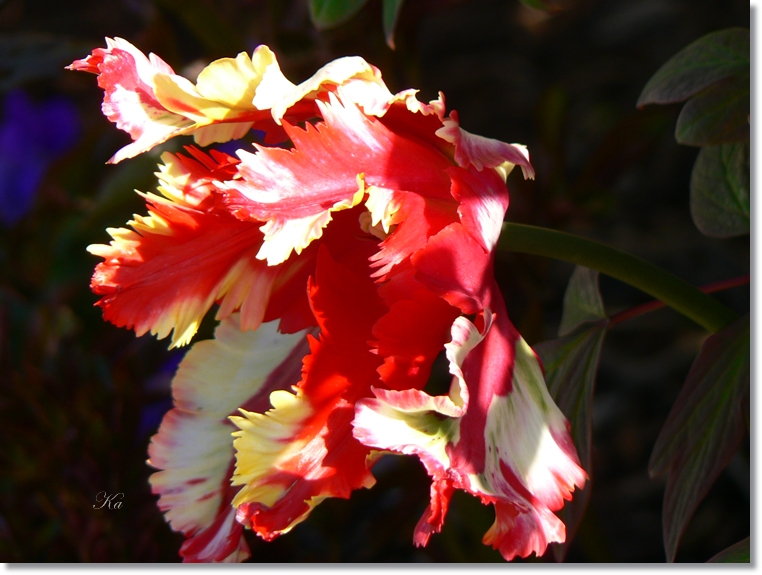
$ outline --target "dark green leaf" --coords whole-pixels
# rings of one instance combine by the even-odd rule
[[[330,28],[341,24],[349,19],[363,7],[367,0],[310,0],[310,15],[315,26],[320,30]]]
[[[679,540],[691,516],[719,474],[732,458],[746,432],[743,407],[749,393],[750,373],[750,322],[748,314],[705,340],[657,440],[649,464],[649,472],[652,477],[668,472],[663,509],[663,528],[667,561],[674,561]]]
[[[400,10],[404,1],[405,0],[384,0],[383,5],[383,25],[386,42],[389,47],[393,49],[395,48],[394,39],[394,33],[398,19]]]
[[[563,336],[569,334],[577,327],[583,323],[591,321],[597,321],[606,317],[601,296],[598,287],[598,272],[578,265],[574,270],[565,294],[562,318],[558,335]]]
[[[590,474],[591,460],[592,413],[592,398],[602,345],[609,321],[605,318],[579,334],[537,344],[534,348],[542,360],[550,393],[571,424],[572,435],[582,467]],[[585,511],[590,493],[590,481],[581,492],[575,493],[574,497],[558,514],[567,527],[567,536],[566,543],[554,546],[554,553],[557,560],[561,561]]]
[[[749,121],[750,107],[750,77],[747,73],[717,82],[689,100],[684,106],[678,118],[675,134],[676,140],[681,144],[698,146],[713,145],[724,143],[749,141],[750,129]]]
[[[703,147],[700,151],[693,169],[690,185],[691,203],[691,213],[695,224],[702,233],[709,236],[723,238],[746,234],[750,232],[750,148],[748,143],[742,144],[727,144]]]
[[[750,47],[749,30],[744,28],[730,28],[711,33],[697,40],[685,48],[665,63],[646,84],[637,102],[638,108],[651,103],[664,104],[683,101],[722,79],[750,72]]]
[[[717,554],[708,561],[710,563],[750,563],[750,537],[748,537],[743,540],[731,546]]]

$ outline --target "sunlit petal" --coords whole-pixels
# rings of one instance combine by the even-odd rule
[[[433,480],[430,505],[416,529],[415,543],[425,544],[431,534],[440,530],[452,488],[462,489],[477,496],[485,503],[495,503],[497,520],[483,540],[498,549],[507,560],[532,553],[543,554],[549,542],[564,541],[564,524],[551,512],[560,508],[576,486],[582,486],[586,478],[573,449],[566,421],[548,394],[539,365],[532,351],[519,336],[511,337],[505,328],[494,324],[487,311],[483,331],[461,316],[452,326],[452,341],[447,345],[450,370],[454,377],[449,396],[432,397],[414,390],[396,392],[373,389],[377,399],[361,400],[357,403],[354,434],[366,445],[419,456]],[[511,352],[497,355],[498,348]],[[516,358],[505,366],[505,359]]]
[[[500,168],[503,180],[515,165],[520,166],[525,179],[534,179],[535,173],[529,161],[529,155],[525,146],[518,144],[510,144],[470,133],[460,128],[457,114],[453,111],[448,118],[443,120],[443,127],[436,132],[439,137],[455,146],[455,159],[461,167],[474,166],[478,171],[487,168]]]
[[[278,334],[275,323],[265,324],[256,332],[242,332],[238,316],[233,314],[216,329],[215,339],[196,343],[185,356],[173,381],[174,408],[168,412],[149,448],[149,464],[160,470],[150,477],[154,493],[160,495],[159,504],[174,529],[188,536],[181,553],[187,561],[239,561],[248,557],[249,551],[242,534],[242,526],[234,520],[235,510],[230,504],[237,490],[229,485],[233,469],[233,427],[225,418],[243,404],[256,409],[273,391],[287,386],[298,379],[302,352],[298,351],[305,341],[303,333],[288,335]]]

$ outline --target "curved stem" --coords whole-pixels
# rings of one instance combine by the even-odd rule
[[[712,333],[716,332],[737,319],[737,314],[719,302],[678,277],[642,259],[622,251],[591,240],[563,232],[522,224],[504,223],[498,245],[500,249],[558,259],[597,270],[637,288],[659,300],[691,319]]]
[[[652,301],[621,311],[609,317],[609,328],[622,322],[645,313],[665,307],[666,304],[658,300],[652,300]],[[723,280],[706,285],[699,288],[702,292],[707,294],[749,284],[750,282],[750,275],[746,275],[726,280]]]

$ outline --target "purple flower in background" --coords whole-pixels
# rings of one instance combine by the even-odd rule
[[[37,103],[30,100],[26,93],[19,89],[7,93],[3,99],[0,126],[0,221],[6,225],[13,225],[31,209],[37,191],[46,171],[51,163],[66,152],[75,142],[79,133],[79,121],[75,107],[67,100],[59,96]]]

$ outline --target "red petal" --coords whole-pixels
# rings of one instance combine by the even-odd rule
[[[436,478],[432,480],[430,488],[430,502],[416,526],[414,533],[414,542],[416,546],[426,546],[431,535],[441,531],[449,505],[454,488],[451,481]]]
[[[369,341],[372,326],[385,309],[367,272],[367,256],[374,245],[359,243],[357,249],[347,249],[337,262],[323,245],[319,253],[315,279],[309,283],[311,303],[321,331],[319,339],[310,338],[310,353],[304,360],[303,379],[297,386],[297,395],[279,399],[280,406],[264,415],[246,414],[248,421],[236,420],[241,430],[236,441],[239,482],[246,483],[239,496],[238,520],[269,540],[288,530],[306,517],[312,507],[325,496],[348,498],[352,490],[369,486],[374,482],[366,460],[370,451],[351,435],[355,400],[370,394],[370,385],[379,382],[376,370],[380,363],[379,357],[370,351]],[[277,434],[270,433],[272,446],[265,447],[267,428],[277,429]],[[263,493],[275,501],[262,501]],[[365,266],[366,274],[354,271]]]
[[[372,275],[382,282],[398,267],[405,264],[411,256],[426,245],[429,239],[445,227],[457,220],[456,203],[450,199],[429,198],[412,192],[395,192],[393,201],[399,204],[399,208],[392,216],[390,224],[398,227],[380,245],[379,251],[372,256],[373,267],[378,268]]]
[[[87,58],[73,62],[68,69],[98,73],[98,85],[105,91],[102,107],[104,115],[121,129],[129,133],[134,141],[117,152],[109,161],[115,163],[143,152],[172,137],[183,133],[194,124],[192,120],[168,110],[157,98],[154,85],[154,77],[158,74],[174,75],[172,68],[153,54],[149,58],[131,44],[120,38],[107,39],[108,48],[96,49]]]
[[[268,220],[273,230],[265,241],[279,233],[295,234],[289,241],[290,247],[283,258],[293,249],[300,250],[321,233],[315,226],[324,226],[328,220],[324,218],[318,223],[314,218],[335,210],[338,205],[353,205],[358,189],[358,175],[363,174],[366,185],[396,190],[410,190],[427,197],[449,199],[449,178],[443,170],[452,165],[448,158],[430,146],[395,134],[376,119],[365,115],[352,102],[340,101],[330,93],[330,103],[318,102],[324,121],[314,126],[309,124],[303,129],[283,124],[294,145],[292,150],[256,146],[257,154],[240,152],[242,163],[239,169],[242,179],[229,182],[230,191],[225,200],[231,210],[242,219]],[[305,219],[304,230],[296,231],[287,227],[287,223]]]
[[[188,343],[201,319],[216,300],[221,299],[224,306],[226,295],[237,300],[228,306],[228,313],[241,305],[245,306],[246,328],[254,328],[262,319],[271,287],[278,270],[254,258],[263,237],[256,225],[240,221],[230,216],[193,210],[153,196],[147,198],[151,217],[137,219],[133,224],[142,233],[126,230],[111,231],[115,238],[109,246],[91,246],[88,250],[106,259],[96,267],[91,283],[92,291],[105,296],[96,303],[103,309],[104,317],[118,326],[134,327],[138,336],[150,331],[164,338],[174,329],[173,345]]]
[[[452,165],[444,155],[431,147],[395,134],[375,118],[364,115],[355,104],[339,100],[331,93],[329,103],[318,102],[324,122],[314,126],[309,124],[303,129],[285,124],[286,130],[293,143],[293,150],[256,146],[258,154],[244,154],[240,170],[243,181],[230,184],[243,195],[237,199],[241,208],[257,219],[277,217],[299,217],[316,213],[343,199],[349,199],[357,190],[356,177],[363,173],[367,184],[397,190],[412,190],[424,196],[448,198],[450,180],[443,170]],[[240,207],[231,199],[229,205]]]
[[[389,389],[422,389],[427,381],[433,361],[443,349],[450,336],[450,326],[458,314],[458,310],[436,295],[426,289],[412,278],[412,273],[397,274],[382,288],[381,294],[405,291],[404,297],[393,297],[389,312],[380,318],[373,327],[373,333],[377,354],[384,358],[384,363],[378,370],[382,380]]]
[[[505,396],[510,393],[515,359],[515,343],[520,336],[508,318],[502,296],[493,278],[483,301],[486,309],[493,310],[493,318],[484,340],[467,355],[462,367],[464,377],[467,382],[472,382],[469,386],[469,405],[461,424],[461,437],[456,449],[448,453],[453,461],[453,466],[478,472],[484,471],[485,445],[484,431],[491,402],[495,396]]]
[[[219,198],[218,189],[215,182],[232,179],[237,171],[236,165],[241,162],[236,158],[216,150],[210,150],[208,155],[194,146],[185,146],[188,155],[165,152],[162,156],[163,164],[158,165],[160,171],[156,174],[162,185],[158,188],[166,197],[181,205],[204,211],[214,211]]]
[[[416,279],[454,306],[458,307],[466,314],[478,313],[485,307],[484,303],[486,291],[492,280],[491,255],[485,251],[460,223],[455,223],[448,226],[431,238],[426,246],[412,257],[413,266],[416,271]]]

